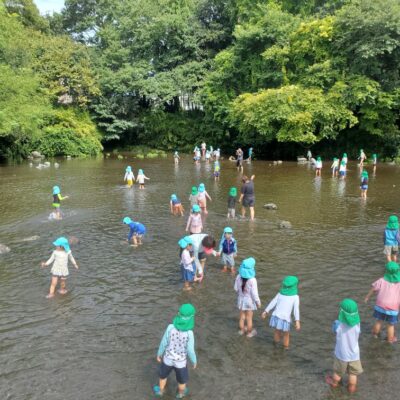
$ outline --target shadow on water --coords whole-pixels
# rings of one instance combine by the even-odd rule
[[[337,314],[339,300],[350,295],[359,302],[362,321],[361,349],[365,373],[360,379],[359,393],[353,398],[366,399],[389,399],[400,390],[400,383],[396,378],[400,365],[399,348],[370,338],[372,304],[366,305],[361,302],[371,283],[383,273],[382,231],[388,216],[398,208],[400,169],[380,164],[371,179],[367,202],[359,198],[359,170],[352,164],[346,181],[332,178],[328,169],[324,168],[322,178],[315,178],[312,168],[292,163],[276,165],[266,162],[244,164],[244,174],[256,174],[256,220],[226,220],[227,194],[231,186],[240,187],[240,178],[233,163],[222,161],[220,182],[214,182],[212,165],[193,165],[187,157],[176,167],[171,160],[134,160],[132,164],[135,174],[139,166],[151,179],[142,192],[136,186],[130,189],[121,184],[127,160],[75,160],[62,162],[59,169],[36,170],[26,164],[0,167],[0,242],[10,246],[11,252],[0,257],[0,383],[0,398],[5,399],[151,399],[151,387],[157,380],[156,350],[163,332],[182,302],[193,302],[198,311],[195,332],[199,363],[198,369],[191,372],[190,388],[195,398],[202,399],[349,399],[344,390],[331,391],[324,383],[324,376],[331,370],[334,341],[329,327]],[[205,221],[205,230],[219,238],[225,225],[232,225],[238,244],[238,262],[249,255],[256,258],[259,289],[263,307],[278,292],[281,279],[288,274],[297,274],[300,279],[302,331],[293,334],[291,350],[286,352],[272,345],[272,332],[257,314],[254,321],[259,333],[253,341],[237,336],[237,309],[232,276],[221,272],[220,260],[209,259],[206,280],[191,293],[183,293],[179,277],[177,240],[184,234],[186,219],[169,215],[169,197],[174,192],[181,198],[187,211],[191,186],[203,181],[213,201],[209,203],[209,214]],[[77,237],[81,240],[72,250],[81,270],[70,269],[69,294],[49,301],[45,299],[50,279],[49,269],[40,269],[40,263],[51,254],[53,240],[60,235]],[[123,242],[128,232],[121,219],[127,215],[144,223],[149,231],[142,247],[133,248]],[[48,221],[51,205],[51,186],[59,184],[63,193],[71,197],[62,204],[65,217],[62,221]],[[278,210],[270,211],[261,207],[266,202],[276,202]],[[278,229],[281,220],[291,221],[293,229]],[[166,400],[174,397],[175,384],[172,378]],[[22,240],[34,236],[34,240]]]

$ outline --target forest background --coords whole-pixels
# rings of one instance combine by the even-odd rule
[[[400,157],[399,110],[400,106],[400,2],[396,0],[86,0],[66,0],[64,10],[42,17],[32,0],[0,0],[0,158],[25,157],[34,149],[48,156],[64,155],[79,156],[100,154],[103,149],[139,145],[166,150],[190,151],[202,140],[229,153],[237,146],[254,147],[259,157],[291,159],[309,149],[328,158],[346,150],[355,159],[360,148],[384,158]]]

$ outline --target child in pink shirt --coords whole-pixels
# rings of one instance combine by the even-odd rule
[[[377,292],[377,297],[373,315],[376,319],[372,332],[375,337],[379,335],[383,322],[387,321],[387,339],[389,343],[393,343],[397,341],[395,334],[395,325],[398,321],[398,318],[400,306],[400,276],[399,265],[395,262],[391,261],[386,264],[386,272],[383,277],[374,282],[371,289],[365,298],[365,302],[368,302],[373,293]]]
[[[203,226],[201,214],[201,210],[199,205],[195,204],[192,208],[192,212],[189,217],[187,222],[186,231],[191,233],[191,235],[194,234],[201,233],[203,229]]]

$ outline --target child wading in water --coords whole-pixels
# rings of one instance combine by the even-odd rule
[[[333,162],[331,166],[332,172],[332,177],[336,177],[338,175],[339,165],[339,159],[335,157],[334,159],[333,157]]]
[[[192,289],[191,284],[193,282],[196,280],[196,270],[195,257],[191,255],[191,252],[193,244],[191,237],[187,236],[179,240],[178,244],[181,249],[180,259],[181,267],[182,278],[184,282],[184,286],[183,290],[187,291]]]
[[[333,331],[336,335],[336,343],[334,355],[333,376],[327,376],[326,381],[331,387],[336,388],[346,373],[348,374],[348,391],[353,394],[357,388],[357,378],[363,371],[360,359],[360,352],[358,343],[360,331],[360,320],[357,303],[351,299],[344,299],[340,305],[340,310],[338,318],[333,325]]]
[[[192,234],[202,233],[203,226],[200,207],[196,204],[192,206],[192,212],[189,217],[187,222],[186,231]]]
[[[204,183],[200,183],[198,190],[198,203],[201,209],[204,213],[204,214],[208,214],[207,207],[207,197],[211,202],[212,200],[211,198],[205,189],[205,187]]]
[[[177,150],[176,152],[175,150],[174,155],[174,161],[175,165],[178,165],[179,163],[180,157]]]
[[[290,336],[290,330],[292,322],[291,315],[293,311],[295,322],[295,328],[298,332],[300,329],[300,316],[299,307],[298,284],[298,278],[295,276],[288,276],[284,278],[280,291],[268,305],[262,314],[262,318],[265,319],[270,311],[274,309],[273,313],[270,320],[270,327],[274,328],[274,343],[278,345],[283,337],[283,345],[286,350],[289,348]]]
[[[220,242],[218,255],[222,255],[223,272],[228,272],[228,266],[231,270],[231,274],[235,272],[235,261],[234,259],[237,255],[237,243],[233,236],[233,230],[229,227],[225,227],[224,231]]]
[[[339,174],[341,179],[345,179],[346,175],[347,166],[345,161],[343,159],[340,164],[339,170]]]
[[[237,188],[235,187],[231,187],[233,188],[230,188],[228,199],[228,211],[227,218],[230,219],[230,218],[234,219],[235,217],[236,198],[237,196]]]
[[[60,237],[52,244],[57,247],[53,252],[50,258],[45,262],[41,263],[42,268],[46,267],[53,263],[51,270],[52,277],[49,292],[49,294],[45,297],[50,298],[54,297],[55,290],[57,286],[59,277],[60,279],[60,288],[58,292],[63,295],[67,293],[66,284],[66,280],[69,274],[68,265],[69,260],[74,266],[77,270],[79,268],[71,252],[68,240],[64,237]]]
[[[146,232],[146,229],[144,225],[138,222],[135,222],[128,217],[123,218],[123,223],[128,225],[130,229],[127,240],[128,243],[133,242],[132,246],[137,247],[137,246],[142,244],[142,240],[143,236]]]
[[[363,170],[361,176],[361,183],[360,187],[361,193],[361,197],[366,199],[367,198],[368,182],[368,172],[365,170]]]
[[[196,186],[193,186],[192,189],[191,193],[189,197],[190,204],[191,208],[195,205],[198,205],[198,190]]]
[[[180,214],[182,217],[184,214],[184,210],[180,200],[176,195],[177,194],[172,194],[170,200],[170,209],[172,214],[176,216]]]
[[[385,228],[383,237],[384,243],[384,249],[383,253],[387,256],[387,261],[397,261],[398,247],[400,242],[400,238],[398,217],[394,215],[389,217],[386,228]]]
[[[215,181],[219,181],[220,177],[220,166],[219,161],[215,161],[214,166],[214,179]]]
[[[363,164],[366,159],[366,155],[364,151],[363,150],[363,149],[360,150],[360,154],[359,158],[360,162],[359,165],[361,169],[363,166]]]
[[[52,193],[53,195],[53,203],[52,205],[55,210],[54,212],[55,216],[55,220],[56,219],[62,220],[62,216],[60,208],[60,204],[62,200],[68,199],[69,196],[62,196],[61,193],[59,186],[54,186],[53,189]]]
[[[132,171],[131,166],[128,166],[126,169],[125,175],[124,177],[124,181],[127,181],[127,186],[131,188],[134,183],[134,175]]]
[[[320,156],[318,156],[316,161],[315,164],[315,168],[316,176],[321,176],[322,165],[322,161]]]
[[[370,297],[375,293],[377,293],[377,297],[373,315],[376,320],[371,333],[377,338],[381,330],[383,322],[387,322],[387,341],[390,343],[394,343],[398,340],[395,334],[395,325],[398,321],[398,318],[400,306],[400,275],[398,263],[391,261],[386,264],[386,272],[383,277],[374,282],[371,289],[365,298],[365,302],[368,302]]]
[[[189,378],[187,363],[188,356],[195,370],[197,364],[197,360],[194,347],[194,337],[193,330],[195,323],[195,315],[196,311],[192,304],[184,304],[180,307],[178,315],[174,318],[173,323],[168,326],[164,334],[159,347],[157,355],[157,361],[161,364],[159,372],[159,384],[153,387],[154,394],[160,398],[164,393],[169,374],[174,370],[176,375],[176,379],[178,383],[178,391],[176,398],[180,399],[185,397],[188,393],[187,385]]]
[[[252,338],[258,333],[253,327],[253,311],[262,306],[259,298],[256,278],[255,267],[256,262],[254,258],[246,258],[239,267],[239,273],[235,281],[234,288],[238,295],[237,306],[240,311],[239,322],[239,334],[243,335],[247,333],[247,337]]]
[[[145,180],[149,180],[151,179],[146,176],[145,177],[143,170],[141,169],[138,170],[137,180],[139,184],[139,189],[144,189],[145,187]]]

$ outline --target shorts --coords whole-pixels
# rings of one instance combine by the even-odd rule
[[[235,265],[234,257],[233,254],[228,254],[222,253],[222,261],[223,265],[229,266],[230,267],[234,267]]]
[[[182,264],[181,266],[182,280],[185,282],[193,282],[196,274],[196,267],[194,262],[193,265],[193,271],[186,269],[185,269]]]
[[[133,180],[128,179],[127,181],[127,185],[130,186],[134,185],[133,184]]]
[[[206,256],[205,252],[200,252],[199,251],[198,256],[199,261],[205,260],[207,258],[207,254]]]
[[[246,207],[254,207],[255,203],[255,199],[254,197],[252,198],[248,198],[244,197],[242,203],[243,206]]]
[[[355,375],[359,375],[363,373],[363,369],[360,360],[346,362],[341,360],[336,357],[334,359],[333,369],[335,373],[341,377],[347,373],[348,374]]]
[[[346,171],[339,171],[340,176],[346,176]]]
[[[338,169],[337,167],[333,167],[332,169],[333,173],[335,173],[339,170]]]
[[[238,159],[236,163],[237,167],[242,166],[242,161],[244,160]]]
[[[59,209],[60,207],[60,203],[52,203],[52,205],[55,209]]]
[[[386,245],[384,247],[383,253],[388,256],[395,255],[397,255],[398,251],[398,246],[394,246]]]
[[[159,371],[159,375],[160,379],[166,379],[172,371],[173,370],[174,370],[176,375],[176,379],[179,384],[185,384],[187,383],[189,379],[189,375],[187,366],[182,368],[177,368],[173,366],[169,366],[162,362]]]
[[[389,315],[375,309],[373,315],[374,318],[381,321],[384,321],[391,325],[394,325],[398,323],[398,315]]]
[[[368,185],[361,185],[360,188],[362,190],[367,190],[368,189]]]
[[[214,177],[219,177],[220,176],[220,172],[214,172]]]

